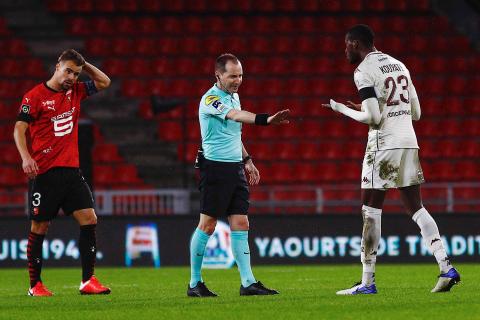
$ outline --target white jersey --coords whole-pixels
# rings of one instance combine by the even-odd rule
[[[361,90],[367,91],[373,87],[379,104],[381,116],[381,122],[377,125],[371,125],[369,130],[368,137],[367,152],[372,151],[387,150],[401,148],[419,148],[412,123],[412,113],[410,99],[416,98],[416,92],[413,86],[409,71],[402,62],[390,56],[379,51],[375,51],[368,54],[355,71],[354,76],[354,80],[358,90],[362,93]]]

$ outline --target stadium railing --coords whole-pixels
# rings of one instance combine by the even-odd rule
[[[250,214],[323,214],[328,213],[347,214],[358,213],[360,206],[360,187],[355,184],[307,186],[298,185],[280,186],[281,185],[259,186],[251,188],[251,199]],[[171,215],[198,214],[198,203],[190,199],[198,199],[198,191],[193,189],[157,189],[135,190],[121,189],[123,190],[95,190],[96,212],[100,215]],[[451,183],[427,183],[422,188],[422,194],[423,202],[430,211],[438,213],[480,213],[480,182],[453,182]],[[27,193],[23,191],[6,191],[0,193],[0,216],[19,216],[27,213]],[[404,211],[398,190],[391,190],[387,194],[384,206],[384,213],[400,213]]]

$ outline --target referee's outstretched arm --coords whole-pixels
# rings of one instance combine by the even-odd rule
[[[263,113],[259,114],[255,114],[244,110],[240,110],[232,109],[227,113],[226,118],[234,121],[249,124],[264,125],[268,125],[272,124],[276,125],[281,124],[288,124],[289,122],[288,118],[290,111],[289,109],[282,110],[270,116],[271,115]]]

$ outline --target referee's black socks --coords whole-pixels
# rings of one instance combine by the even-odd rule
[[[28,265],[30,281],[30,287],[33,288],[39,280],[41,281],[40,275],[41,273],[43,257],[42,256],[43,240],[44,242],[45,235],[35,234],[37,233],[30,232],[28,237],[27,252]]]
[[[81,257],[82,267],[82,281],[85,282],[89,280],[94,273],[94,269],[96,258],[96,251],[97,253],[96,244],[96,223],[91,225],[86,225],[80,226],[79,247]]]

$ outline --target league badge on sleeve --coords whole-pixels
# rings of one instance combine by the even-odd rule
[[[26,104],[22,104],[21,108],[21,112],[25,114],[29,114],[30,108],[30,106]]]

